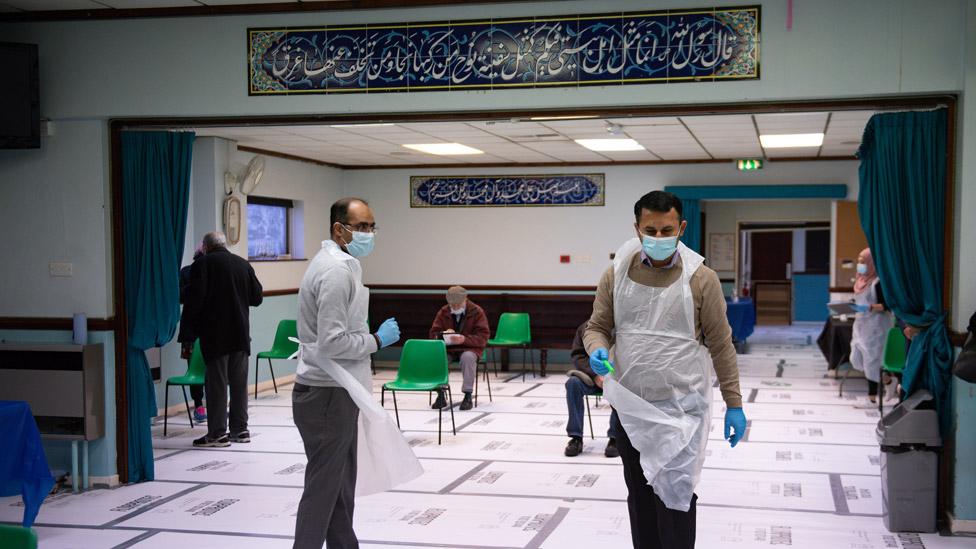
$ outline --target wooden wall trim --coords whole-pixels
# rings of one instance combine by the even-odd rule
[[[830,293],[852,293],[854,292],[854,288],[852,287],[830,287],[829,290]]]
[[[73,328],[73,319],[61,317],[0,317],[0,329],[11,330],[53,330],[62,331],[66,330],[71,331]],[[87,327],[89,331],[111,331],[115,329],[115,318],[87,318]]]
[[[263,297],[271,297],[289,295],[294,295],[298,294],[299,290],[298,288],[289,288],[285,289],[281,289],[267,290],[263,291]]]
[[[110,126],[110,193],[111,205],[113,298],[116,323],[115,346],[116,462],[119,479],[123,485],[129,481],[128,461],[128,407],[127,374],[128,322],[125,300],[124,229],[122,183],[123,172],[121,131],[125,125],[119,121],[111,121]]]

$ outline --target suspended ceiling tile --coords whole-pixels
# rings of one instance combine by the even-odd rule
[[[831,123],[842,121],[859,121],[866,123],[877,111],[866,110],[864,111],[833,111],[831,118]]]
[[[653,161],[660,160],[660,158],[651,152],[646,150],[640,151],[614,151],[601,152],[600,154],[614,161]]]
[[[738,115],[714,115],[692,116],[679,117],[689,128],[728,126],[752,127],[752,120],[750,115],[744,114]]]
[[[105,9],[105,6],[99,4],[88,0],[4,0],[5,4],[11,7],[27,11],[73,10]]]
[[[709,159],[711,158],[705,151],[673,150],[656,150],[652,149],[652,152],[664,160],[688,160]]]
[[[650,126],[673,125],[679,125],[681,124],[678,117],[625,117],[623,118],[618,118],[608,119],[607,121],[629,127],[632,126]]]
[[[99,0],[100,3],[118,9],[134,9],[157,8],[182,7],[199,7],[200,4],[192,0]]]
[[[241,4],[259,4],[282,3],[296,3],[296,0],[200,0],[201,3],[210,6],[232,5]]]
[[[827,121],[828,112],[818,112],[816,113],[787,113],[759,114],[755,115],[756,124],[761,134],[819,133],[824,131]]]
[[[22,11],[22,10],[6,4],[0,2],[0,13],[18,13]]]
[[[766,155],[769,158],[798,157],[816,157],[820,151],[820,147],[802,147],[798,148],[766,149]]]

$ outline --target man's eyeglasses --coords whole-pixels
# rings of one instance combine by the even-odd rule
[[[362,223],[352,226],[344,224],[343,225],[346,229],[352,232],[356,232],[371,233],[375,234],[378,233],[378,229],[375,224]]]

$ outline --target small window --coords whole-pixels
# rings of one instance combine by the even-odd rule
[[[248,257],[253,260],[272,260],[290,257],[291,249],[290,227],[293,205],[291,200],[264,197],[250,196],[247,200]]]

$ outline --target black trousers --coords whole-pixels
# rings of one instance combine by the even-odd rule
[[[625,430],[613,415],[611,428],[616,430],[616,440],[624,470],[624,477],[628,490],[627,500],[630,520],[632,539],[634,549],[694,549],[696,534],[696,509],[697,495],[694,495],[688,512],[672,510],[666,507],[647,482],[640,464],[640,454],[631,444]]]
[[[248,355],[244,352],[235,352],[219,356],[207,362],[205,381],[206,397],[208,405],[208,437],[218,438],[228,433],[228,385],[230,402],[230,433],[235,434],[248,430],[247,389]]]
[[[345,389],[337,387],[314,387],[295,383],[293,394],[293,418],[302,438],[308,462],[306,467],[304,489],[297,512],[294,549],[321,549],[324,545],[330,549],[358,549],[359,545],[353,526],[357,469],[358,408]]]

